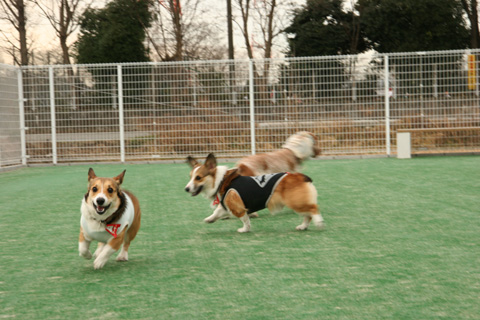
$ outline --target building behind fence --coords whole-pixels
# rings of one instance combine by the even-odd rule
[[[43,163],[67,163],[91,161],[146,161],[183,159],[188,155],[203,157],[211,151],[224,158],[237,158],[254,153],[268,152],[279,148],[290,134],[304,130],[312,132],[319,138],[324,156],[361,155],[396,155],[396,132],[412,130],[412,152],[436,153],[480,151],[480,116],[477,60],[480,50],[407,53],[234,61],[194,61],[190,62],[36,66],[16,67],[0,65],[0,166]]]

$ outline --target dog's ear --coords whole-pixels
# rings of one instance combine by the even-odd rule
[[[125,169],[122,173],[117,176],[113,178],[115,182],[116,181],[119,184],[117,185],[121,185],[123,183],[123,179],[126,171]]]
[[[205,162],[205,166],[209,169],[207,170],[212,170],[216,168],[217,164],[216,158],[215,157],[213,153],[209,153],[207,157]]]
[[[188,156],[187,158],[187,162],[192,168],[199,164],[197,160],[191,156]]]
[[[88,175],[88,181],[89,181],[96,178],[97,176],[95,174],[93,169],[91,168],[89,168]]]

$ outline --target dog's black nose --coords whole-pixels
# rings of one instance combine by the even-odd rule
[[[190,188],[188,187],[186,187],[185,190],[186,192],[190,192]]]
[[[105,203],[105,199],[103,198],[97,198],[96,203],[97,201],[97,204],[101,206],[102,205]]]

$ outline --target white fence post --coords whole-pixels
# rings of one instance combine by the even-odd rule
[[[385,123],[386,145],[386,154],[389,155],[391,154],[390,128],[390,94],[389,71],[389,60],[388,55],[384,55],[384,92],[385,98],[384,96],[385,106]]]
[[[50,103],[51,125],[51,134],[52,154],[52,158],[53,164],[57,164],[57,140],[56,125],[55,102],[54,78],[53,66],[49,66],[49,87]]]
[[[253,60],[249,58],[249,98],[250,104],[249,102],[250,112],[250,123],[251,145],[251,153],[254,154],[256,153],[255,122],[255,113],[254,108],[255,104],[254,99],[254,75]]]
[[[124,122],[124,114],[123,93],[122,70],[122,66],[118,64],[117,69],[117,75],[118,89],[119,119],[119,123],[120,145],[120,154],[121,162],[124,163],[125,161],[125,145]]]
[[[17,70],[18,97],[19,105],[19,120],[20,128],[21,150],[21,157],[22,165],[27,165],[26,144],[26,134],[25,119],[24,102],[23,79],[22,69],[19,67]]]

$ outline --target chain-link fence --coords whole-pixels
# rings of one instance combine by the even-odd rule
[[[480,51],[462,51],[381,54],[367,54],[363,55],[235,61],[204,61],[157,63],[106,64],[61,66],[31,66],[19,68],[0,66],[1,156],[2,162],[54,163],[88,161],[148,161],[184,159],[186,155],[204,156],[211,151],[222,157],[238,158],[253,153],[267,152],[279,148],[289,135],[300,130],[312,131],[319,138],[324,156],[355,155],[391,155],[396,153],[396,131],[412,129],[412,152],[480,152],[480,119],[478,73],[478,58]],[[9,160],[10,150],[17,153]]]

